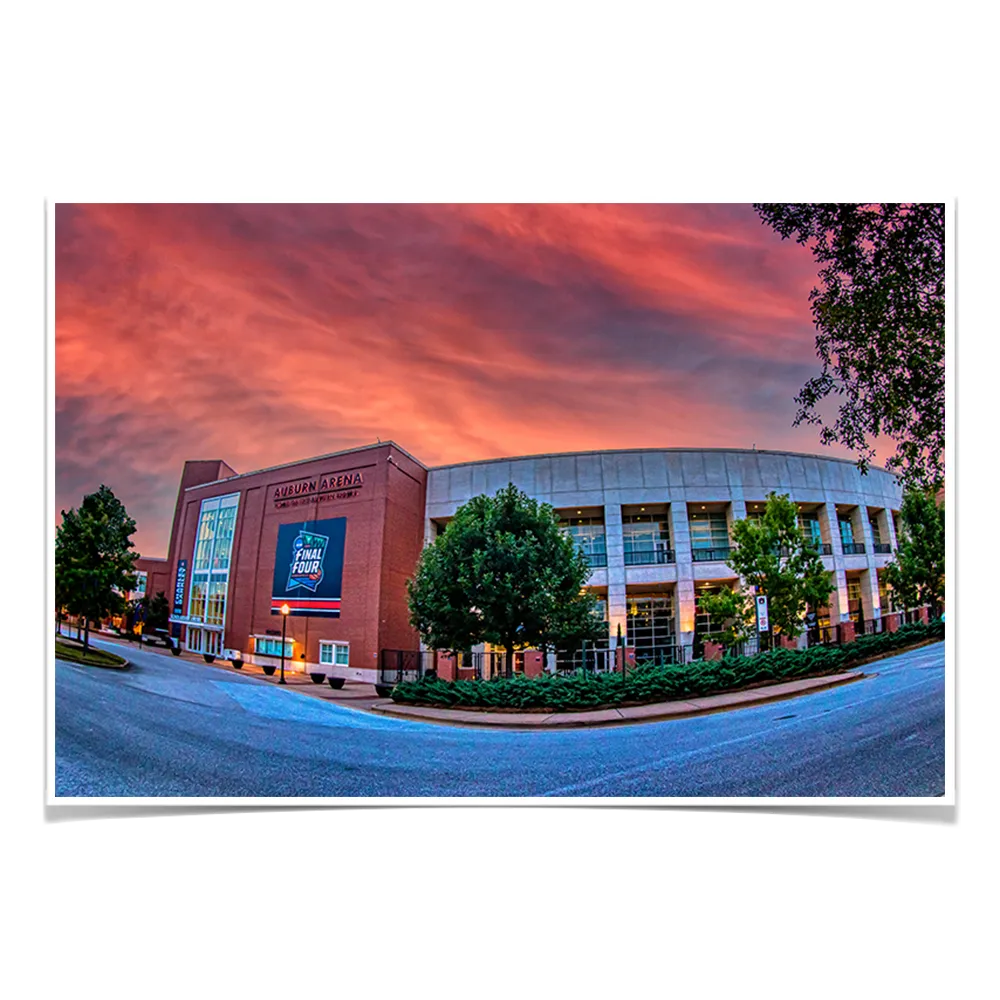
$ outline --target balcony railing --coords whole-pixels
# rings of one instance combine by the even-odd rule
[[[724,561],[729,557],[730,551],[730,546],[714,548],[692,548],[692,560],[696,562]]]
[[[832,543],[820,543],[819,550],[821,555],[832,555]]]
[[[850,543],[843,543],[843,555],[861,554],[865,554],[865,544],[860,542],[854,542]]]
[[[584,552],[584,554],[588,560],[592,568],[602,568],[607,566],[607,556],[606,552],[592,553]]]
[[[666,564],[675,562],[675,550],[659,547],[657,548],[646,548],[626,549],[624,553],[624,562],[626,566],[654,564]]]
[[[889,543],[875,542],[873,545],[873,551],[877,554],[887,554],[891,553],[891,546]]]

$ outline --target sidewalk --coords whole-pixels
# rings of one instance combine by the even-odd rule
[[[500,712],[465,709],[443,709],[396,704],[390,701],[378,701],[371,706],[372,711],[390,716],[443,724],[519,729],[579,728],[665,720],[704,715],[774,702],[821,691],[870,677],[858,670],[839,674],[787,682],[746,690],[687,700],[590,711],[550,713]]]

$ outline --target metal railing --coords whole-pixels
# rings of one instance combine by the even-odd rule
[[[832,543],[822,543],[819,547],[820,554],[827,556],[832,555]]]
[[[889,543],[875,542],[873,545],[873,551],[877,554],[887,554],[891,553],[891,546]]]
[[[724,561],[729,557],[730,551],[730,546],[714,548],[692,548],[692,560],[695,562]]]
[[[379,685],[384,686],[391,686],[401,682],[417,680],[432,671],[436,671],[436,653],[430,650],[403,650],[381,649],[379,665]]]
[[[578,671],[583,671],[593,673],[601,673],[613,670],[616,664],[614,653],[609,647],[589,645],[581,648],[556,650],[556,670],[560,673],[568,673]]]
[[[459,654],[457,665],[459,672],[459,677],[463,677],[465,672],[472,670],[474,680],[494,680],[512,676],[517,670],[517,653],[514,664],[508,664],[505,651],[488,651],[466,652]]]
[[[761,651],[761,642],[758,634],[740,642],[735,643],[725,648],[723,653],[724,657],[730,657],[751,656],[755,655]]]
[[[635,648],[635,662],[637,666],[661,666],[685,663],[684,648],[677,644],[666,644],[653,646]]]
[[[843,555],[860,554],[864,554],[866,550],[864,542],[854,542],[850,543],[842,543]]]
[[[832,644],[839,644],[841,640],[840,624],[831,624],[826,626],[815,626],[809,627],[806,631],[808,646]]]
[[[592,568],[602,568],[607,566],[607,553],[591,553],[583,552]]]
[[[626,566],[657,564],[670,564],[675,562],[675,551],[664,547],[655,548],[626,548],[624,555],[624,562]]]

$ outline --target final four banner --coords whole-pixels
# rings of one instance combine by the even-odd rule
[[[292,616],[340,617],[346,517],[325,520],[290,523],[279,525],[271,601],[271,614],[279,614],[283,604],[288,604]]]

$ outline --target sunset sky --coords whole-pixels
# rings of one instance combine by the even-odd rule
[[[427,465],[541,452],[638,447],[756,447],[847,455],[820,445],[816,427],[792,428],[795,392],[818,368],[808,301],[817,273],[809,250],[778,238],[747,205],[139,205],[58,205],[56,211],[56,511],[78,505],[83,495],[106,482],[138,522],[135,543],[142,554],[164,555],[183,460],[223,458],[240,473],[385,439],[393,439]]]

